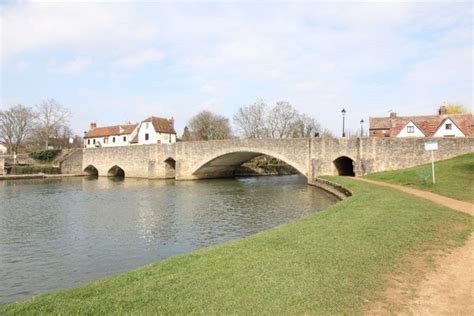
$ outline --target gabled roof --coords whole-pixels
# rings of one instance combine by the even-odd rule
[[[174,128],[174,124],[172,120],[169,120],[165,118],[155,117],[156,116],[152,116],[142,121],[145,122],[151,122],[156,132],[162,133],[175,134],[176,134],[176,132]]]
[[[411,121],[428,137],[432,137],[444,121],[449,118],[453,121],[466,136],[474,136],[474,120],[472,114],[453,114],[451,115],[442,115],[420,116],[403,116],[381,117],[369,117],[369,126],[370,130],[384,129],[389,130],[392,137],[398,135],[403,128]]]
[[[117,136],[124,135],[128,135],[130,134],[137,128],[138,124],[132,124],[128,125],[120,125],[103,127],[95,128],[91,130],[90,130],[85,134],[84,138],[88,138],[103,137],[112,136],[119,135]]]
[[[411,120],[410,121],[406,123],[403,127],[398,130],[398,129],[397,127],[398,133],[397,131],[396,135],[392,135],[395,136],[396,136],[401,133],[402,130],[410,123],[412,123],[425,137],[427,136],[421,127],[415,122]]]

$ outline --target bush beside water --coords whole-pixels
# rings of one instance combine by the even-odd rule
[[[14,175],[33,174],[37,174],[41,173],[48,174],[60,174],[61,172],[60,168],[58,167],[46,166],[12,166],[10,172],[8,173]]]

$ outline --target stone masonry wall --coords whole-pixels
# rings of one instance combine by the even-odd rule
[[[424,143],[429,139],[423,138],[367,138],[345,138],[331,139],[327,138],[285,139],[256,139],[183,142],[172,144],[161,144],[85,149],[63,161],[63,172],[80,173],[90,164],[97,168],[100,176],[107,176],[108,171],[116,165],[123,169],[126,177],[137,177],[157,179],[170,177],[170,170],[165,161],[170,158],[176,161],[176,179],[181,180],[214,177],[219,171],[224,174],[253,155],[264,154],[272,156],[289,164],[308,177],[309,181],[321,175],[338,175],[333,161],[343,155],[353,160],[353,165],[356,175],[363,175],[374,172],[401,169],[431,162],[431,153],[424,150]],[[438,138],[439,148],[435,153],[435,160],[446,159],[474,151],[474,138]],[[210,173],[197,174],[200,169]],[[78,168],[82,161],[82,167]]]
[[[66,174],[82,174],[83,172],[83,166],[82,168],[83,160],[83,151],[82,149],[78,149],[66,158],[60,163],[61,173]]]

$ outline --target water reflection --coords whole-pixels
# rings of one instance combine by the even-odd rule
[[[119,181],[107,178],[72,178],[5,181],[0,183],[0,303],[26,298],[43,291],[75,286],[106,275],[124,271],[171,256],[187,252],[200,247],[212,245],[252,234],[302,217],[317,210],[323,209],[336,201],[333,197],[315,188],[306,185],[306,178],[289,176],[176,182],[170,181],[131,179]]]

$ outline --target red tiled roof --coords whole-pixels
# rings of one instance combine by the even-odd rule
[[[454,114],[450,115],[415,116],[405,116],[383,117],[373,117],[369,118],[369,129],[372,130],[382,129],[389,130],[389,135],[393,137],[397,136],[402,129],[411,121],[428,137],[432,137],[436,132],[445,119],[450,118],[466,136],[474,136],[474,122],[472,114]]]
[[[165,118],[163,118],[151,116],[143,121],[144,122],[151,122],[156,132],[172,134],[176,134],[176,132],[174,128],[174,124],[172,120],[169,120]]]
[[[84,137],[85,138],[103,137],[115,135],[126,135],[130,134],[135,130],[138,125],[139,124],[132,124],[128,125],[120,125],[104,127],[95,128],[87,132]]]

